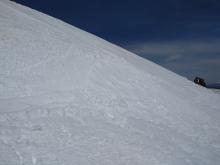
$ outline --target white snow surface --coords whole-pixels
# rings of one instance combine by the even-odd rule
[[[84,31],[51,17],[31,9],[7,0],[0,0],[0,165],[130,165],[220,165],[220,95],[194,84],[186,79],[151,62]]]

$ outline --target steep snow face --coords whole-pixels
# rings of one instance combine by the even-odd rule
[[[33,164],[70,165],[75,164],[80,165],[103,164],[110,165],[123,164],[132,165],[136,164],[191,165],[217,165],[220,161],[220,96],[202,87],[198,86],[179,76],[106,41],[51,17],[6,0],[0,0],[0,154],[0,165],[29,165]]]

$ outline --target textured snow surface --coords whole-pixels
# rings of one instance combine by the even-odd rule
[[[220,161],[220,95],[194,84],[182,77],[177,75],[108,42],[56,19],[6,0],[0,0],[0,165],[125,165],[219,165]]]

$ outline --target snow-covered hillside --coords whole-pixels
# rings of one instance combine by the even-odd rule
[[[93,35],[53,18],[28,8],[7,0],[0,0],[0,165],[104,165],[219,165],[220,159],[220,95],[197,85],[159,66]]]

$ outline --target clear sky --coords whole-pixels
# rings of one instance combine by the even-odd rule
[[[121,46],[143,57],[151,60],[171,70],[192,80],[196,76],[204,77],[208,83],[220,82],[220,0],[132,0],[57,0],[13,0],[15,1],[52,16],[60,19],[75,26],[94,34],[111,42]]]

